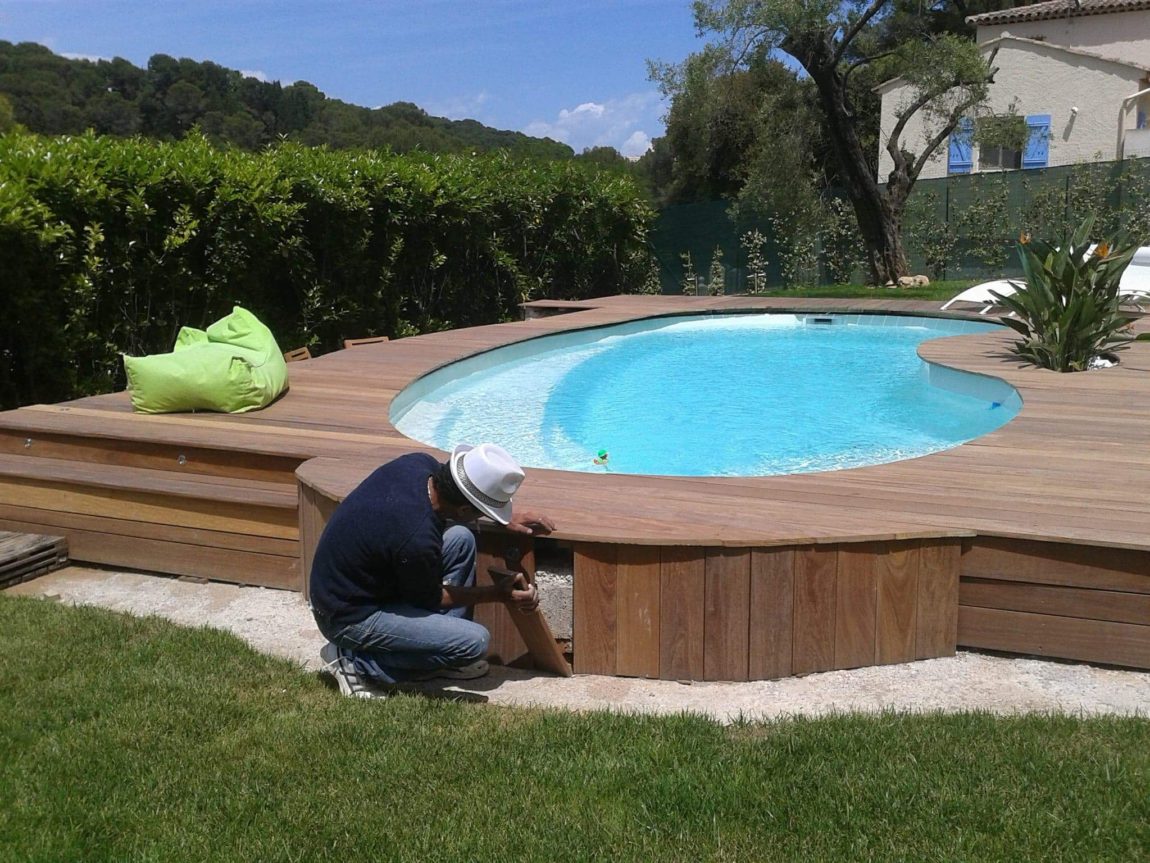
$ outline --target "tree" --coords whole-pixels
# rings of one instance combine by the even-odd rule
[[[993,69],[972,41],[947,33],[890,44],[889,33],[905,33],[904,28],[889,28],[889,19],[899,10],[894,0],[695,0],[694,9],[697,30],[720,35],[720,41],[706,49],[731,69],[740,68],[778,49],[798,62],[812,81],[828,147],[836,163],[836,176],[850,200],[867,250],[871,276],[878,283],[890,282],[907,273],[907,263],[899,229],[906,201],[924,165],[954,129],[960,118],[985,100]],[[897,108],[895,125],[881,142],[895,162],[884,187],[877,181],[873,155],[860,131],[859,89],[856,85],[869,68],[885,78],[901,77],[910,87],[913,95]],[[916,113],[927,119],[931,134],[916,151],[910,149],[901,134]]]

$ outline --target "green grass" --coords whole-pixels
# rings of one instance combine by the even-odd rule
[[[254,651],[227,633],[0,595],[0,861],[89,861],[682,860],[1132,861],[1150,856],[1150,720],[1125,718],[1026,717],[998,719],[986,715],[842,717],[722,726],[698,717],[657,718],[508,709],[407,696],[367,703],[344,698],[320,677]]]

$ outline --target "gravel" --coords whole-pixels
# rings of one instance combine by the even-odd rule
[[[775,681],[740,683],[688,683],[581,675],[565,679],[544,674],[494,667],[489,675],[476,681],[420,684],[427,693],[496,704],[647,713],[699,713],[721,721],[881,711],[923,712],[980,710],[997,713],[1060,712],[1075,714],[1150,715],[1150,672],[960,651],[956,656],[897,665],[821,673]],[[9,589],[8,593],[38,596],[62,602],[97,606],[138,615],[159,615],[181,625],[214,627],[231,631],[262,652],[289,659],[309,670],[319,670],[322,641],[301,595],[293,592],[72,566]],[[561,592],[563,578],[556,578],[554,594]],[[541,578],[544,597],[550,586]]]

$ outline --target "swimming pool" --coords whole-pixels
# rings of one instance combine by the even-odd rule
[[[755,476],[820,471],[897,461],[947,449],[987,433],[1009,421],[1022,406],[1017,392],[1003,381],[924,363],[915,348],[927,339],[994,330],[995,324],[899,316],[743,314],[662,318],[544,337],[503,347],[444,367],[414,382],[395,399],[391,413],[393,425],[411,438],[448,450],[458,442],[494,441],[504,446],[526,466],[581,471],[689,476]]]

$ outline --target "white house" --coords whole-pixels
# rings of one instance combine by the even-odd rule
[[[960,173],[1037,168],[1150,154],[1150,0],[1050,0],[1046,2],[968,17],[977,28],[977,43],[988,56],[996,50],[993,65],[997,70],[984,112],[1000,115],[1012,111],[1025,117],[1031,134],[1027,145],[1019,151],[972,144],[973,119],[966,117],[919,175],[924,179]],[[884,144],[896,122],[896,110],[912,97],[911,87],[899,78],[879,86],[882,102],[878,179],[885,183],[893,164]],[[919,113],[909,121],[901,138],[903,149],[920,152],[932,129]]]

